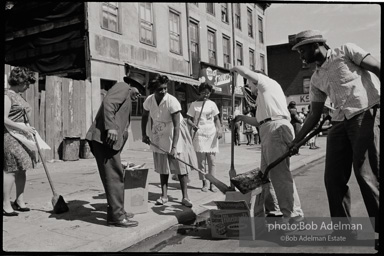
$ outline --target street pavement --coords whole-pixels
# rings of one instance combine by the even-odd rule
[[[146,163],[145,167],[149,168],[148,181],[148,212],[135,215],[134,219],[140,223],[137,227],[129,228],[111,227],[106,225],[106,198],[98,172],[95,159],[81,159],[77,161],[57,161],[47,164],[52,179],[58,194],[63,196],[70,210],[62,214],[54,214],[51,201],[52,192],[41,163],[37,168],[27,172],[27,181],[25,195],[25,200],[31,211],[27,212],[20,212],[18,217],[3,217],[3,251],[10,252],[118,252],[143,240],[159,233],[174,225],[194,219],[199,214],[207,210],[202,205],[218,200],[224,200],[225,195],[220,192],[201,192],[201,182],[196,171],[192,171],[188,188],[189,197],[193,203],[193,208],[187,208],[181,204],[181,193],[178,181],[169,180],[169,203],[163,206],[158,206],[154,204],[161,194],[159,174],[154,173],[152,153],[144,143],[143,146],[132,149],[125,148],[122,153],[122,160],[138,164]],[[260,165],[260,145],[248,145],[235,146],[234,166],[238,174],[254,169]],[[291,156],[291,169],[293,173],[299,168],[325,156],[326,137],[317,137],[317,145],[321,148],[311,151],[308,146],[301,147],[299,155]],[[216,178],[229,185],[230,154],[231,150],[230,144],[220,145],[220,152],[217,156],[216,165],[217,171]],[[12,195],[16,195],[13,190]]]

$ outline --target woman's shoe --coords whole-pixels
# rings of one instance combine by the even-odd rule
[[[184,206],[191,208],[193,206],[191,201],[189,199],[185,198],[183,198],[182,203]]]
[[[210,189],[211,191],[215,193],[215,192],[219,191],[218,190],[215,185],[211,184]]]
[[[4,209],[3,211],[3,216],[18,216],[19,214],[18,213],[14,211],[9,213],[10,212],[6,212]]]
[[[30,208],[26,207],[21,207],[16,203],[18,202],[14,201],[13,206],[14,206],[13,208],[18,211],[25,212],[30,211]]]
[[[167,203],[168,202],[168,198],[165,199],[165,198],[160,197],[160,198],[156,200],[156,205],[163,205]]]

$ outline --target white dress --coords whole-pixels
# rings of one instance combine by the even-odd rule
[[[219,114],[219,111],[216,104],[212,101],[208,99],[204,105],[203,111],[200,118],[198,125],[197,123],[199,118],[203,103],[203,101],[198,101],[192,102],[188,110],[187,115],[193,118],[195,123],[199,128],[193,140],[193,144],[196,152],[213,153],[219,153],[218,141],[214,117]],[[194,132],[192,130],[192,135]]]

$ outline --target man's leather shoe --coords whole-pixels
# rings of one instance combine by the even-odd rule
[[[126,218],[122,219],[124,220],[114,221],[108,221],[108,226],[125,227],[134,227],[138,226],[138,222],[133,220],[129,220]]]

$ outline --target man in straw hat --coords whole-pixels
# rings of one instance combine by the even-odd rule
[[[254,72],[243,66],[236,66],[231,69],[231,72],[235,72],[247,79],[249,82],[252,93],[257,96],[256,101],[256,117],[241,115],[236,116],[232,122],[241,121],[260,128],[261,144],[261,161],[260,168],[263,173],[267,166],[289,150],[287,146],[294,138],[294,130],[290,120],[290,114],[288,110],[285,96],[281,87],[276,81],[270,78],[261,71]],[[295,183],[289,167],[290,163],[290,159],[286,158],[269,172],[270,183],[263,187],[263,193],[265,193],[265,207],[267,216],[274,217],[283,215],[282,223],[298,224],[305,221]]]
[[[124,208],[124,171],[121,162],[120,154],[128,137],[128,127],[130,123],[131,107],[132,101],[136,101],[140,94],[138,90],[144,84],[145,78],[137,74],[131,74],[123,78],[125,82],[118,82],[110,88],[105,96],[94,121],[87,133],[86,138],[90,145],[91,151],[95,157],[107,199],[107,217],[108,225],[122,227],[134,227],[138,225],[138,221],[128,219],[133,217],[133,213],[127,213]]]
[[[312,109],[299,133],[290,146],[293,153],[299,151],[294,145],[308,134],[320,119],[327,95],[333,103],[335,110],[332,114],[333,125],[327,136],[327,142],[325,176],[325,184],[327,192],[331,217],[345,217],[350,220],[351,197],[349,189],[347,184],[350,178],[352,166],[354,170],[369,216],[376,219],[375,224],[375,231],[378,232],[379,204],[379,169],[380,105],[380,63],[367,52],[354,44],[350,43],[345,44],[338,48],[332,50],[325,44],[326,40],[319,31],[307,30],[297,34],[295,44],[291,50],[297,50],[302,60],[308,63],[316,62],[317,66],[311,78],[309,93]]]

